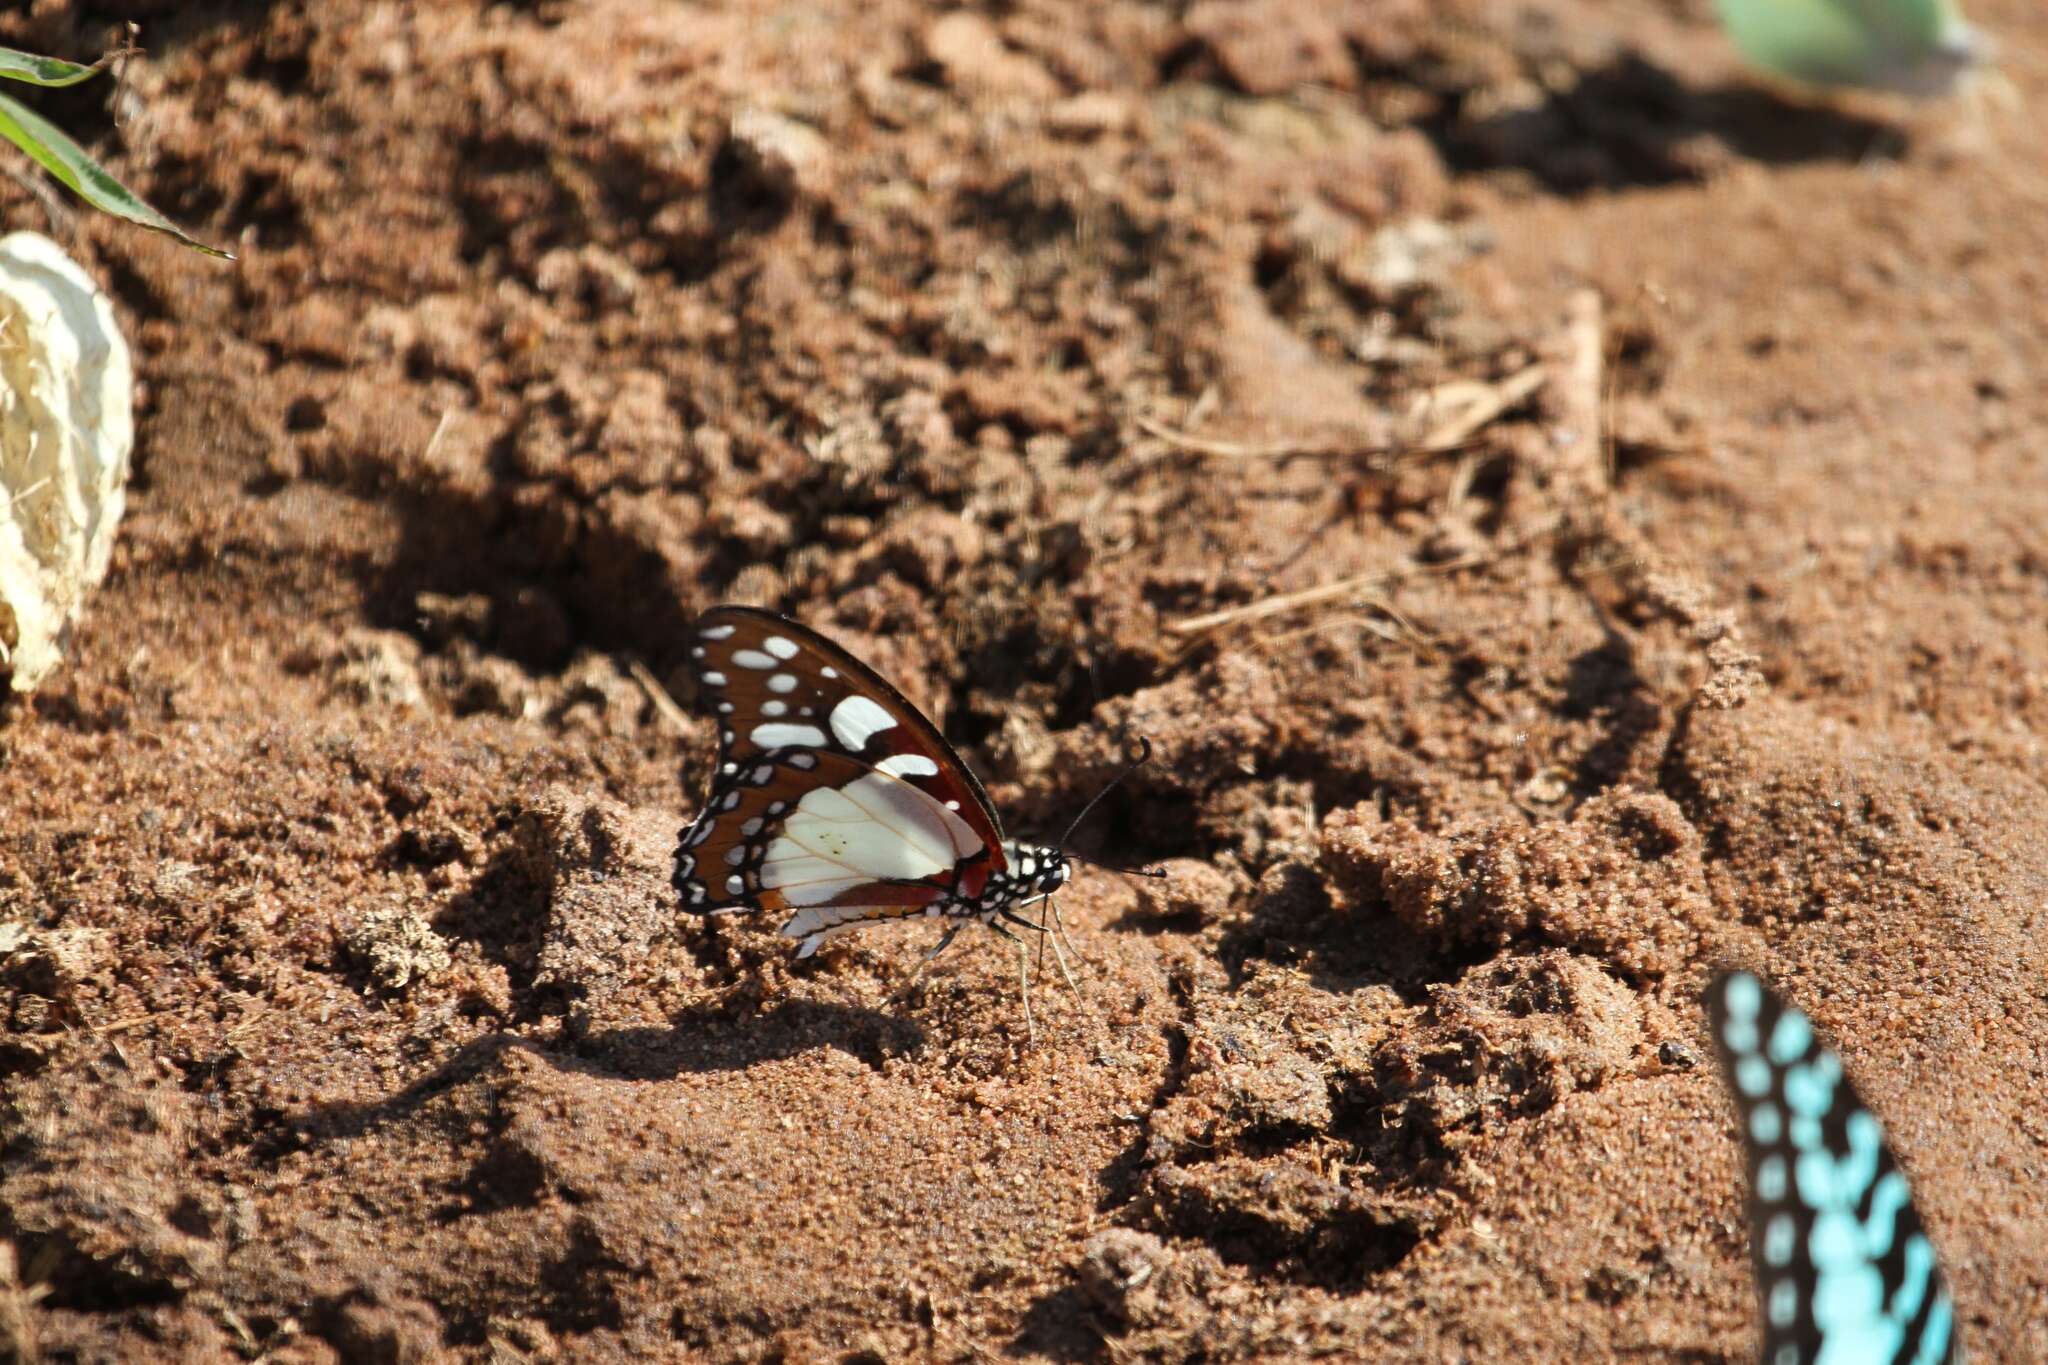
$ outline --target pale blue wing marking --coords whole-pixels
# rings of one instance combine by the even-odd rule
[[[1922,1230],[1906,1177],[1885,1146],[1881,1123],[1858,1099],[1835,1053],[1821,1042],[1805,1015],[1773,996],[1755,977],[1740,972],[1717,981],[1708,994],[1715,1032],[1738,1107],[1749,1159],[1753,1258],[1764,1328],[1764,1360],[1771,1365],[1953,1365],[1962,1359],[1959,1334],[1933,1246]]]

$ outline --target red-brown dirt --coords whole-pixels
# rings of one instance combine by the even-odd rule
[[[64,670],[0,721],[0,1348],[56,1360],[1050,1359],[1745,1360],[1756,1350],[1738,1150],[1697,998],[1716,962],[1759,968],[1824,1024],[1912,1174],[1976,1361],[2048,1360],[2048,750],[2048,479],[2043,479],[2048,15],[2021,0],[1980,4],[2018,103],[1803,102],[1748,81],[1696,1],[913,3],[121,4],[37,3],[0,20],[0,42],[90,59],[123,15],[145,21],[116,126],[101,82],[39,100],[180,223],[241,253],[232,267],[70,208],[53,229],[112,293],[138,352],[138,453],[121,547]],[[1040,982],[1028,1037],[1009,946],[977,930],[920,973],[930,927],[880,927],[799,962],[768,924],[685,918],[667,884],[670,848],[707,781],[711,724],[664,720],[635,666],[690,701],[685,625],[720,600],[771,605],[835,635],[930,709],[1019,830],[1052,837],[1143,733],[1157,754],[1076,836],[1081,853],[1169,868],[1164,887],[1085,870],[1064,899],[1083,995]],[[29,190],[0,183],[6,227],[51,227]]]

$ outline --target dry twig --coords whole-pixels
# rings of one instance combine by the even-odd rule
[[[636,659],[628,662],[628,670],[647,694],[656,711],[675,733],[687,735],[691,729],[688,717],[659,681],[643,663]]]
[[[1431,454],[1446,452],[1464,446],[1483,428],[1532,397],[1544,384],[1548,376],[1543,365],[1533,364],[1497,382],[1457,381],[1443,385],[1432,391],[1432,405],[1443,402],[1462,404],[1463,409],[1442,421],[1424,437],[1419,449]]]
[[[1569,435],[1568,460],[1593,488],[1611,487],[1605,439],[1603,388],[1605,333],[1602,302],[1598,292],[1589,288],[1576,291],[1569,299],[1567,319],[1567,356],[1561,380],[1560,398],[1564,429]]]
[[[1184,452],[1221,459],[1351,458],[1386,459],[1409,454],[1434,455],[1464,447],[1487,425],[1529,399],[1544,383],[1548,374],[1541,364],[1533,364],[1499,381],[1458,380],[1439,385],[1428,393],[1420,407],[1427,413],[1452,408],[1451,416],[1442,419],[1416,443],[1356,443],[1339,441],[1311,444],[1288,440],[1257,444],[1202,437],[1148,417],[1137,418],[1137,425],[1145,432]]]

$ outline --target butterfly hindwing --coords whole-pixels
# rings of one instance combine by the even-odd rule
[[[888,760],[874,768],[837,753],[798,749],[755,756],[716,785],[705,810],[683,835],[677,857],[677,875],[690,909],[705,913],[812,905],[880,903],[856,898],[885,892],[890,904],[921,905],[944,898],[953,887],[955,870],[978,856],[982,845],[968,824],[919,787],[896,776]]]
[[[1748,1160],[1752,1254],[1764,1327],[1763,1365],[1827,1365],[1835,1361],[1902,1362],[1939,1365],[1962,1358],[1952,1306],[1935,1254],[1875,1115],[1858,1099],[1836,1055],[1818,1037],[1805,1015],[1774,995],[1752,974],[1737,972],[1717,978],[1707,993],[1712,1026],[1736,1105]]]

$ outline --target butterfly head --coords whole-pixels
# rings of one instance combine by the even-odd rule
[[[1071,863],[1058,847],[1023,844],[1011,841],[1004,847],[1007,889],[1017,902],[1026,902],[1052,895],[1063,887],[1071,877]]]

